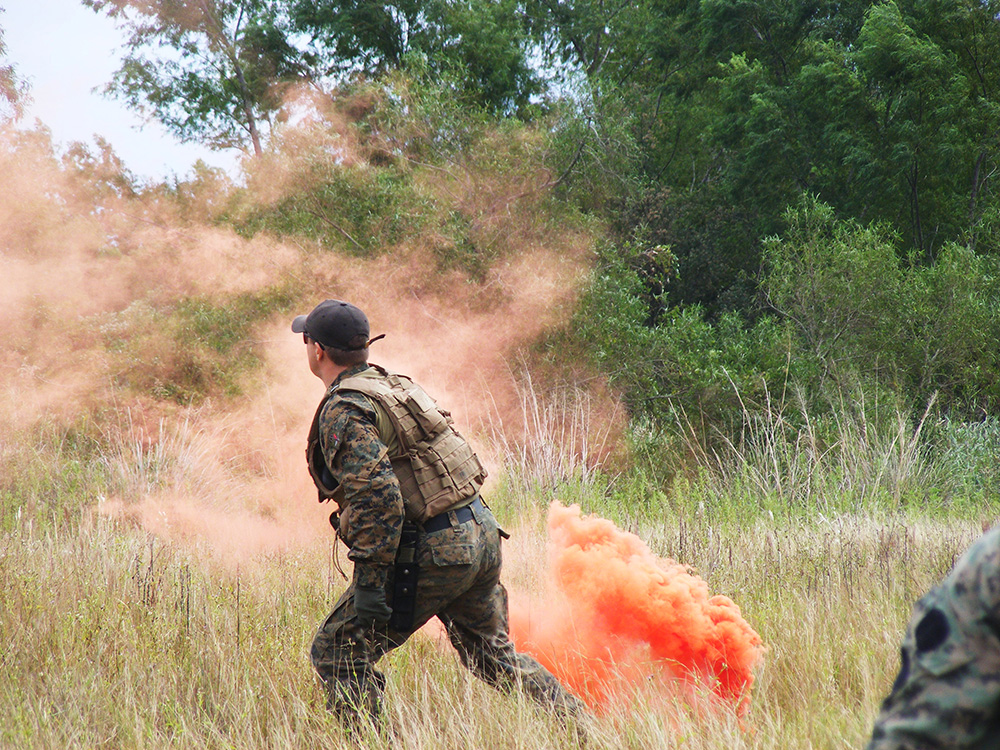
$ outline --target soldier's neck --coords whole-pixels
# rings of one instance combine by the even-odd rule
[[[328,358],[324,357],[320,362],[317,374],[328,390],[340,375],[348,369],[347,367],[336,365],[333,361]]]

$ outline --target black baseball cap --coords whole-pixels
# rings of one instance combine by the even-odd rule
[[[291,330],[296,333],[304,333],[311,339],[325,346],[351,351],[365,349],[369,343],[370,326],[366,315],[357,307],[347,302],[331,299],[327,299],[319,304],[307,315],[299,315],[292,321]]]

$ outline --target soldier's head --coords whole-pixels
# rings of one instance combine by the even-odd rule
[[[320,303],[307,315],[300,315],[293,320],[291,328],[293,332],[302,333],[307,345],[318,344],[318,351],[310,347],[310,366],[315,373],[314,360],[321,356],[319,352],[339,367],[348,367],[367,362],[370,330],[369,322],[364,312],[350,303],[337,300],[328,299]]]

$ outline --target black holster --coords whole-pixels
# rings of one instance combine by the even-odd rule
[[[419,527],[411,523],[404,523],[398,548],[394,568],[392,614],[389,623],[391,629],[401,633],[409,633],[413,627],[416,606],[417,588],[419,577],[419,565],[417,561],[417,549],[419,533]]]

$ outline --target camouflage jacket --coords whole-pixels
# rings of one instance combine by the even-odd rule
[[[916,604],[901,650],[901,669],[876,721],[868,750],[913,750],[929,748],[1000,748],[1000,525],[982,537],[967,551],[944,580]]]
[[[320,446],[329,470],[343,492],[338,498],[340,515],[339,532],[350,551],[348,556],[355,564],[355,583],[361,587],[384,586],[390,566],[394,563],[404,518],[404,502],[388,454],[388,449],[379,436],[376,408],[366,396],[356,392],[337,392],[338,384],[343,380],[366,370],[369,365],[358,365],[342,373],[331,385],[327,392],[328,397],[318,417]]]

